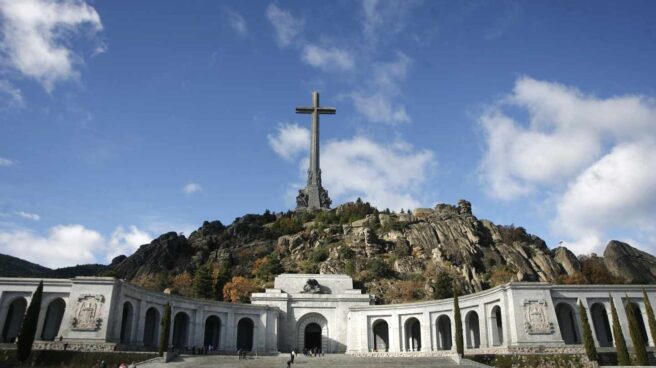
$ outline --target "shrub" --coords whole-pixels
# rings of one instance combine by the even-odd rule
[[[159,343],[159,356],[163,356],[163,353],[168,350],[168,343],[170,335],[171,317],[171,307],[169,303],[167,303],[164,308],[164,314],[162,319],[160,323],[161,325],[161,331]]]
[[[300,218],[285,217],[281,217],[274,222],[271,226],[270,231],[273,237],[277,238],[283,235],[288,235],[297,233],[303,230],[303,224]]]
[[[348,260],[352,259],[355,255],[355,253],[351,248],[346,245],[342,245],[338,250],[338,255],[340,259],[344,260]]]
[[[517,270],[513,266],[509,265],[500,265],[502,266],[497,266],[492,269],[490,276],[490,282],[491,286],[496,286],[500,285],[505,284],[512,281],[516,278]]]
[[[583,332],[583,341],[587,357],[591,361],[598,361],[598,356],[595,345],[586,309],[579,301],[579,314],[581,318],[581,324]]]
[[[626,366],[631,365],[631,363],[625,339],[622,332],[617,311],[612,297],[613,296],[609,295],[611,307],[611,313],[613,322],[612,325],[612,329],[613,335],[615,339],[615,344],[617,352],[618,365]]]
[[[378,278],[384,278],[392,276],[393,272],[391,268],[382,258],[378,257],[372,257],[367,264],[367,271],[371,272],[371,277]]]
[[[317,246],[312,252],[310,258],[313,262],[318,263],[323,262],[327,260],[329,256],[329,250],[324,246]]]
[[[174,276],[171,282],[171,288],[174,293],[189,297],[193,296],[193,278],[190,273],[186,272]]]
[[[258,259],[255,263],[252,270],[252,274],[262,280],[266,281],[270,281],[272,278],[281,273],[285,271],[284,270],[279,257],[277,253],[273,253],[268,256]]]
[[[17,350],[17,359],[22,362],[27,360],[30,355],[36,332],[43,292],[43,281],[40,282],[35,292],[32,297],[24,318],[18,335]]]

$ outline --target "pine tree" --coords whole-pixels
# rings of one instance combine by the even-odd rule
[[[456,350],[458,355],[462,357],[464,354],[463,335],[462,322],[459,304],[458,299],[458,295],[457,290],[454,283],[453,287],[454,301],[454,318],[455,330]]]
[[[631,361],[623,334],[621,328],[618,315],[612,296],[609,295],[610,300],[611,304],[611,313],[613,321],[612,327],[615,343],[617,353],[618,365],[625,366],[631,365]]]
[[[171,318],[171,308],[169,303],[167,303],[164,308],[164,313],[163,317],[161,321],[161,331],[159,345],[159,356],[163,356],[164,352],[168,350],[168,343],[170,334]]]
[[[22,362],[27,360],[31,353],[32,347],[35,337],[43,293],[43,281],[40,282],[35,292],[32,297],[24,318],[18,335],[17,350],[17,359]]]
[[[223,294],[223,290],[225,286],[232,278],[231,274],[230,265],[228,262],[224,262],[219,266],[218,271],[214,285],[214,296],[215,300],[220,301],[224,301]]]
[[[194,279],[194,293],[196,297],[201,298],[207,299],[211,299],[213,295],[213,280],[212,276],[211,271],[208,265],[203,266],[199,267],[195,274]]]
[[[598,361],[598,356],[595,345],[586,309],[579,301],[579,314],[581,319],[581,323],[583,332],[583,341],[587,357],[591,361]]]
[[[647,295],[646,289],[642,288],[643,294],[643,302],[644,300],[647,316],[649,326],[652,338],[652,341],[656,342],[656,318],[650,301]]]
[[[649,365],[649,363],[644,341],[638,325],[638,321],[636,317],[636,313],[641,313],[637,307],[634,303],[628,303],[626,306],[626,314],[628,322],[631,339],[633,344],[636,363],[636,365],[645,366]]]

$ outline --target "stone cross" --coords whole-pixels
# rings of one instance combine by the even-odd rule
[[[320,107],[319,97],[319,93],[315,91],[312,94],[314,104],[310,107],[296,107],[296,113],[312,115],[312,130],[309,167],[307,184],[306,188],[300,190],[297,199],[297,209],[325,209],[330,207],[331,201],[326,190],[321,185],[320,155],[319,120],[319,115],[324,114],[335,114],[337,109],[330,107]]]

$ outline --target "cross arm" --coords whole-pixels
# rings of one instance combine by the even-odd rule
[[[310,107],[297,107],[296,109],[296,113],[303,114],[311,114],[315,112],[315,110],[320,114],[334,114],[336,113],[336,109],[331,107],[322,107],[318,108]]]

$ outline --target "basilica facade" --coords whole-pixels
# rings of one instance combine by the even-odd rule
[[[294,350],[315,349],[328,353],[346,353],[364,355],[455,355],[455,325],[452,299],[375,306],[375,297],[353,288],[352,279],[345,275],[282,274],[275,279],[273,288],[251,295],[251,304],[236,304],[188,298],[146,290],[121,280],[98,277],[78,277],[71,279],[46,279],[36,335],[36,347],[47,349],[70,349],[90,351],[133,350],[157,350],[165,304],[171,304],[170,346],[179,348],[208,347],[220,353],[231,353],[244,349],[255,354],[272,354]],[[617,307],[621,328],[631,348],[626,306],[633,303],[643,340],[651,347],[655,345],[648,325],[643,293],[643,287],[653,304],[656,300],[656,285],[554,285],[543,283],[510,283],[459,298],[466,354],[504,354],[518,352],[582,353],[582,332],[578,304],[582,304],[587,311],[595,342],[600,351],[613,350],[615,338],[612,330],[611,299]],[[21,278],[0,278],[0,343],[14,343],[30,299],[40,280]]]

